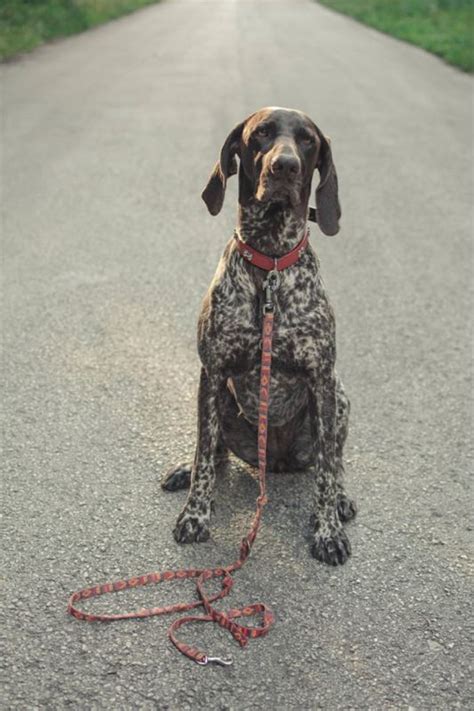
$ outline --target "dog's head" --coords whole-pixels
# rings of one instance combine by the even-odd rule
[[[240,158],[239,181],[239,201],[244,206],[253,200],[262,203],[279,203],[283,206],[306,211],[314,169],[318,169],[320,178],[316,191],[316,204],[318,212],[318,224],[325,234],[332,235],[338,232],[341,213],[338,197],[338,184],[329,141],[311,119],[302,112],[289,109],[270,107],[256,112],[234,128],[227,138],[221,150],[220,159],[216,164],[202,195],[210,213],[216,215],[220,212],[224,200],[227,178],[237,172],[236,156]]]

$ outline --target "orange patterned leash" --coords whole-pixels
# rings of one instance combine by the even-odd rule
[[[153,573],[83,589],[72,594],[68,603],[68,612],[78,619],[93,622],[100,621],[107,622],[126,619],[141,618],[191,610],[203,606],[207,615],[190,615],[179,618],[173,622],[168,631],[168,637],[180,652],[202,666],[214,662],[225,666],[231,664],[233,660],[207,656],[201,651],[178,640],[174,633],[183,625],[190,622],[214,622],[227,629],[241,646],[245,646],[250,638],[266,635],[274,621],[274,614],[263,603],[256,603],[240,609],[231,609],[226,612],[217,610],[212,603],[227,596],[233,585],[232,573],[242,567],[250,553],[258,531],[264,506],[267,502],[265,477],[266,471],[268,420],[273,328],[273,293],[279,286],[278,270],[272,269],[264,283],[265,293],[259,402],[258,433],[259,493],[256,504],[256,509],[248,535],[242,540],[238,559],[226,567],[210,569],[187,569]],[[109,593],[159,582],[197,577],[196,585],[200,599],[192,603],[182,603],[161,607],[146,608],[132,612],[115,614],[101,614],[87,613],[74,606],[79,601]],[[204,582],[213,578],[222,578],[222,589],[211,597],[203,590]],[[235,622],[237,618],[251,616],[261,614],[260,626],[248,626]]]

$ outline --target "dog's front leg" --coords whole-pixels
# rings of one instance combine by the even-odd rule
[[[312,555],[322,561],[332,565],[343,564],[347,559],[351,552],[349,539],[343,530],[337,507],[337,492],[336,431],[336,378],[332,364],[327,364],[310,373],[310,414],[316,458],[312,524],[313,534]]]
[[[180,514],[173,532],[176,541],[183,543],[200,542],[207,540],[210,534],[209,528],[212,496],[216,475],[216,466],[218,462],[218,446],[221,438],[217,402],[221,379],[217,373],[209,373],[202,367],[200,379],[198,399],[198,438],[194,462],[191,477],[191,485],[187,500],[183,510]]]

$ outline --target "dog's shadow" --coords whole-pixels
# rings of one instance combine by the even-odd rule
[[[309,470],[295,473],[267,473],[266,484],[268,502],[265,508],[258,537],[260,545],[274,545],[280,542],[297,557],[303,553],[307,557],[306,544],[310,539],[309,522],[311,510],[312,486],[312,472]],[[256,508],[256,500],[259,494],[258,470],[231,455],[228,465],[218,472],[214,494],[213,514],[211,520],[211,536],[210,543],[227,554],[236,549],[244,536],[248,533]],[[163,496],[170,497],[167,503],[176,502],[176,517],[183,506],[187,495],[187,489],[176,492],[162,492]],[[183,546],[184,559],[194,559],[194,553],[188,552],[189,546]],[[207,544],[190,548],[207,548]]]

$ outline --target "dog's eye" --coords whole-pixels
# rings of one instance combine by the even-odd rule
[[[269,133],[269,129],[268,126],[262,125],[264,126],[259,126],[256,130],[256,135],[261,138],[268,137]]]
[[[314,141],[313,137],[309,134],[301,134],[300,137],[300,141],[305,145],[310,145],[315,142]]]

